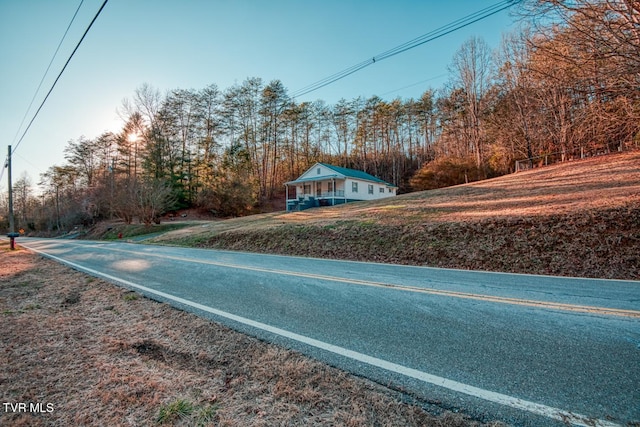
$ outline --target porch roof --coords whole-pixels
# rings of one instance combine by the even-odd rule
[[[285,185],[292,185],[302,183],[322,181],[326,181],[332,179],[338,179],[343,180],[346,178],[343,176],[341,176],[337,174],[331,174],[333,175],[316,176],[307,178],[297,179],[293,181],[286,182]]]

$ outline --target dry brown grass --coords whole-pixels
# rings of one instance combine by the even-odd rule
[[[393,199],[357,203],[292,213],[275,213],[212,223],[169,233],[155,240],[160,243],[272,253],[481,270],[640,280],[640,152],[631,152],[561,164],[471,184],[399,196]]]
[[[53,413],[15,414],[0,408],[0,425],[23,426],[107,425],[111,426],[196,425],[236,426],[311,425],[354,426],[370,425],[471,426],[480,425],[458,414],[431,415],[418,405],[405,404],[400,394],[293,352],[232,331],[226,328],[69,269],[24,250],[9,252],[2,246],[0,253],[0,367],[0,393],[2,402],[53,404]]]

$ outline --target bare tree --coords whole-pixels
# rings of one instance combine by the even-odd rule
[[[354,100],[350,102],[342,98],[333,106],[332,113],[332,123],[334,127],[337,143],[337,147],[341,157],[341,165],[345,167],[348,166],[348,160],[351,149],[351,145],[355,140],[355,136],[357,129],[357,114],[359,110],[360,99]]]
[[[80,175],[86,180],[86,186],[91,187],[95,184],[94,179],[100,165],[100,153],[98,144],[94,141],[82,136],[76,141],[70,140],[65,150],[65,158],[71,166],[75,167]]]
[[[18,227],[25,228],[30,221],[30,213],[29,211],[30,199],[32,195],[32,186],[31,181],[25,172],[13,185],[13,194],[15,210],[17,214],[16,217]]]
[[[130,189],[135,196],[135,211],[140,221],[146,225],[150,225],[154,222],[159,223],[159,217],[169,209],[176,202],[176,198],[172,193],[171,185],[165,180],[153,179],[146,179],[138,181],[134,184],[134,188]]]
[[[222,108],[222,100],[221,93],[217,86],[213,84],[198,92],[198,109],[199,129],[198,133],[197,154],[194,166],[194,177],[197,185],[207,186],[211,181],[220,153],[222,143],[221,139],[224,133],[223,126],[223,120],[221,112]]]
[[[482,168],[484,158],[483,147],[484,138],[482,125],[483,103],[491,82],[491,50],[483,39],[476,37],[472,37],[461,46],[454,56],[450,69],[454,76],[453,85],[462,89],[462,96],[464,100],[465,122],[465,132],[470,148],[475,155],[477,168]]]
[[[113,215],[128,224],[132,223],[137,212],[137,202],[138,178],[132,177],[124,177],[113,182],[114,189],[114,193],[111,205],[111,208]]]
[[[548,34],[547,30],[550,22],[554,22],[571,29],[578,38],[599,46],[612,57],[616,57],[623,60],[629,68],[623,71],[637,71],[640,67],[640,3],[636,0],[529,0],[522,3],[522,14],[536,25],[537,34],[541,35]]]

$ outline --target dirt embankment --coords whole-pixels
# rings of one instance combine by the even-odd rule
[[[371,425],[394,426],[402,425],[458,427],[482,425],[450,412],[433,415],[409,397],[282,348],[265,343],[88,276],[23,250],[9,253],[6,242],[2,242],[0,256],[0,367],[0,398],[4,404],[0,409],[0,425],[21,426],[79,425],[84,426],[144,426],[167,425],[190,426],[240,426],[307,425],[356,426]]]
[[[340,223],[327,226],[286,226],[259,231],[230,232],[211,237],[196,245],[201,247],[341,259],[480,270],[599,278],[640,279],[640,205],[636,204],[627,207],[578,215],[550,216],[542,218],[521,218],[405,226],[393,225]]]

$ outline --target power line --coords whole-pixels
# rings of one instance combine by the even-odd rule
[[[40,111],[43,107],[72,58],[92,26],[106,5],[108,0],[104,0],[104,1],[100,8],[86,29],[81,38],[65,63],[62,69],[56,78],[51,87],[21,136],[17,143],[8,155],[3,166],[0,170],[0,183],[4,175],[4,171],[7,167],[9,161],[9,157],[14,154],[30,128]],[[17,136],[20,128],[24,122],[24,117],[16,135]],[[31,106],[31,104],[25,115],[25,118]],[[64,34],[66,35],[69,28],[68,27]],[[82,0],[78,9],[79,9],[82,4],[83,0]],[[51,62],[47,70],[47,73],[51,64]],[[71,22],[75,19],[75,15]],[[40,87],[39,85],[36,95]],[[77,15],[78,10],[76,10]],[[60,45],[58,47],[59,50]]]
[[[295,98],[304,95],[321,88],[350,75],[374,63],[398,54],[453,32],[510,7],[515,3],[513,0],[504,0],[500,2],[452,22],[446,25],[400,45],[350,67],[342,71],[325,78],[294,92],[291,96]]]
[[[50,89],[37,110],[12,151],[14,153],[22,141],[50,95],[55,87],[57,83],[60,78],[84,39],[94,23],[106,5],[109,0],[104,0],[100,8],[86,29],[84,33],[72,52],[55,80],[52,85]]]
[[[459,19],[439,28],[407,42],[381,53],[341,71],[302,88],[292,93],[290,97],[294,98],[302,96],[317,90],[344,78],[362,69],[375,63],[399,54],[411,49],[449,34],[502,11],[521,1],[522,0],[503,0],[499,2]]]
[[[380,96],[384,96],[393,93],[412,87],[431,81],[447,76],[446,72],[445,74],[436,75],[436,76],[416,82],[409,85],[405,86],[380,94]]]
[[[27,109],[17,130],[12,143],[13,144],[16,140],[31,108],[50,69],[59,51],[59,50],[67,35],[69,30],[73,23],[84,1],[85,0],[81,0],[59,43],[44,73]]]

